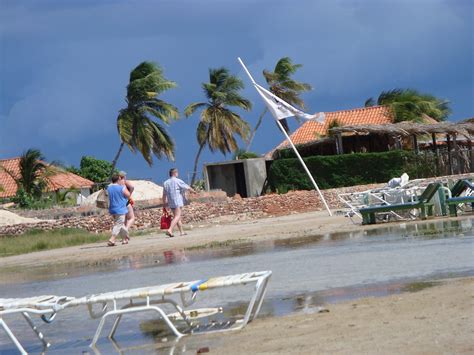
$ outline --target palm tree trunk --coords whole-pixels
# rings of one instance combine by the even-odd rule
[[[199,158],[205,145],[206,144],[201,144],[197,153],[194,164],[193,173],[191,181],[191,186],[193,186],[196,179],[198,164]]]
[[[124,146],[124,142],[121,142],[119,149],[112,163],[112,166],[110,174],[110,180],[115,170],[115,168]]]
[[[261,124],[264,117],[268,110],[266,107],[260,116],[254,129],[252,131],[250,136],[246,147],[246,151],[249,151],[249,149],[251,145],[257,130]]]

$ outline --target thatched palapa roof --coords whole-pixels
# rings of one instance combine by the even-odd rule
[[[375,125],[361,125],[343,126],[331,128],[329,131],[334,134],[340,134],[347,133],[359,135],[376,134],[386,134],[392,136],[406,136],[415,135],[438,134],[446,134],[459,136],[463,136],[470,140],[474,132],[474,122],[467,122],[465,121],[461,123],[443,122],[439,122],[435,124],[429,124],[409,122],[403,122],[391,124]]]

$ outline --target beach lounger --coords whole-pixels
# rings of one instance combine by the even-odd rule
[[[402,186],[393,188],[388,186],[362,191],[341,193],[337,195],[339,199],[349,210],[345,215],[348,217],[356,216],[362,220],[362,216],[359,211],[363,208],[371,207],[371,205],[391,205],[409,202],[413,202],[419,190],[421,189],[419,185],[425,180],[423,179],[416,179],[407,183]],[[404,217],[391,210],[391,214],[398,219],[404,219]]]
[[[272,271],[263,271],[185,282],[111,292],[74,299],[62,306],[64,308],[86,305],[92,318],[101,318],[100,322],[90,346],[94,347],[98,340],[108,317],[115,317],[114,322],[108,337],[112,339],[124,314],[151,312],[157,313],[173,333],[179,338],[185,335],[236,330],[241,329],[258,315]],[[185,310],[185,308],[193,304],[196,300],[198,295],[213,289],[248,284],[255,284],[254,292],[250,300],[245,314],[242,319],[232,322],[228,322],[222,327],[211,325],[206,327],[193,323],[192,314],[198,314],[200,310]],[[167,314],[161,306],[167,304],[177,311],[173,314]],[[100,312],[94,312],[94,306],[100,306]],[[113,306],[108,310],[108,304]],[[177,329],[184,326],[184,330]]]
[[[0,298],[0,325],[14,344],[21,354],[28,354],[16,336],[8,326],[4,317],[6,315],[12,315],[21,314],[38,338],[43,344],[44,348],[51,346],[45,339],[43,335],[33,321],[31,314],[39,315],[44,322],[49,323],[53,321],[59,309],[61,309],[63,304],[70,302],[73,299],[69,297],[61,297],[49,295],[26,298],[7,298],[9,299]]]
[[[420,213],[421,219],[426,219],[426,215],[432,215],[433,205],[429,202],[441,187],[442,189],[442,183],[430,183],[419,197],[417,201],[410,202],[398,204],[386,205],[371,206],[359,209],[359,211],[362,216],[363,224],[376,224],[376,213],[391,212],[398,211],[415,209],[419,209]]]
[[[39,315],[44,322],[49,323],[53,321],[58,312],[84,305],[88,307],[91,318],[101,318],[100,322],[90,346],[94,347],[98,340],[108,317],[116,316],[109,336],[112,340],[123,315],[133,313],[156,312],[174,334],[179,338],[185,335],[228,331],[241,329],[258,315],[266,292],[266,288],[271,275],[271,271],[261,271],[199,280],[110,292],[77,298],[72,297],[42,296],[27,298],[0,299],[0,325],[22,355],[27,353],[4,319],[5,315],[21,314],[46,348],[50,346],[31,318],[30,314]],[[242,319],[227,322],[219,325],[214,323],[207,325],[203,325],[192,322],[200,316],[213,313],[211,308],[184,310],[196,302],[198,295],[213,289],[255,284],[254,289],[245,314]],[[161,305],[169,305],[177,311],[168,315]],[[108,304],[112,305],[110,310]],[[184,327],[184,330],[178,329]]]
[[[451,197],[446,199],[446,203],[448,207],[450,216],[457,216],[457,211],[459,206],[467,203],[471,204],[471,209],[474,210],[474,184],[470,181],[466,179],[458,180],[451,190]],[[466,192],[468,194],[461,195]]]

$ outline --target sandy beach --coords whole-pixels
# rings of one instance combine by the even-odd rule
[[[210,353],[223,354],[248,354],[253,353],[278,354],[305,354],[328,353],[349,354],[353,353],[376,354],[472,354],[474,350],[474,278],[447,280],[434,287],[411,293],[406,293],[378,298],[367,298],[334,305],[328,305],[329,313],[300,314],[281,317],[258,319],[240,332],[226,335],[219,346],[210,349]]]

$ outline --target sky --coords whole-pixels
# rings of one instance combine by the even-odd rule
[[[160,63],[167,79],[175,81],[178,86],[161,97],[178,107],[181,113],[188,104],[205,100],[200,84],[209,80],[208,68],[227,67],[247,84],[242,94],[253,102],[253,111],[239,113],[253,127],[264,106],[236,59],[240,55],[257,81],[263,84],[262,69],[272,69],[280,58],[286,56],[303,65],[294,78],[311,84],[314,89],[302,96],[310,113],[334,111],[362,107],[366,99],[393,88],[412,88],[449,100],[452,110],[449,120],[456,121],[474,116],[473,66],[474,0],[149,0],[0,0],[0,159],[18,156],[30,147],[40,149],[49,161],[60,161],[67,165],[78,166],[82,156],[88,155],[112,161],[120,143],[116,128],[117,112],[126,105],[124,99],[130,71],[144,60]],[[150,168],[143,158],[125,149],[118,163],[119,168],[128,172],[129,177],[150,179],[162,183],[170,167],[178,167],[185,182],[189,179],[197,150],[196,131],[199,114],[186,119],[182,113],[181,119],[168,125],[168,129],[176,144],[176,161],[156,160]],[[265,154],[284,139],[271,116],[266,115],[250,150]],[[211,153],[206,149],[200,158],[199,173],[204,163],[233,159],[231,154]],[[292,130],[298,123],[291,121]]]

